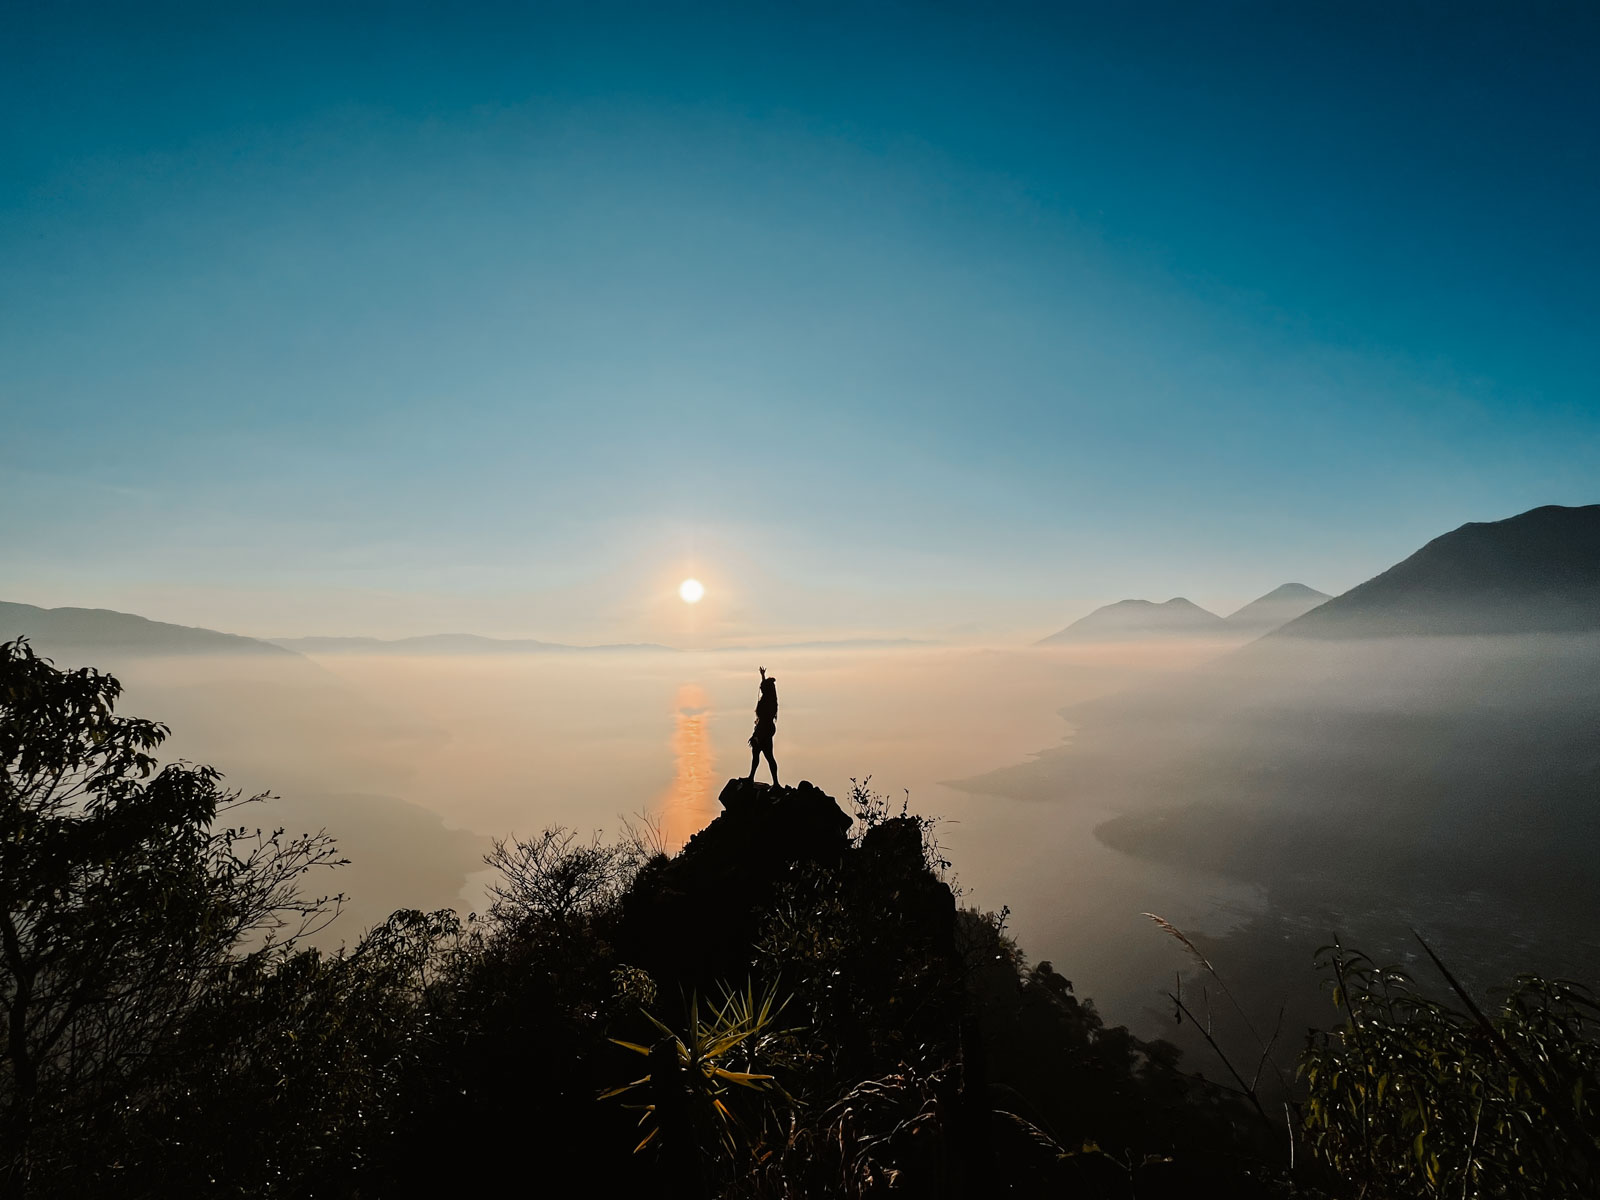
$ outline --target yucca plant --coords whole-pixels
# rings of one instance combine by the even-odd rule
[[[772,1073],[758,1068],[778,1064],[780,1039],[795,1031],[776,1027],[789,998],[779,1001],[775,984],[758,997],[752,983],[741,990],[724,988],[720,1002],[703,1011],[698,994],[689,997],[686,1030],[680,1034],[648,1012],[643,1015],[664,1035],[652,1046],[612,1038],[613,1043],[648,1059],[650,1073],[601,1093],[600,1099],[629,1097],[629,1107],[639,1109],[643,1136],[634,1149],[636,1154],[653,1145],[696,1164],[719,1147],[734,1164],[746,1156],[762,1157],[759,1124],[773,1102],[795,1103]],[[757,1129],[737,1113],[734,1097],[743,1092],[760,1101]]]

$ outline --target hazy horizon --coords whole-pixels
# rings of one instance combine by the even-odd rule
[[[717,816],[722,783],[746,772],[755,669],[720,652],[663,655],[535,656],[122,657],[109,650],[93,657],[126,684],[121,711],[167,721],[174,733],[160,755],[216,765],[229,787],[277,797],[260,810],[240,810],[234,822],[328,831],[351,864],[307,882],[312,889],[348,893],[347,911],[322,939],[328,946],[348,942],[397,907],[482,909],[489,873],[480,861],[493,839],[560,825],[613,837],[644,815],[659,823],[669,851]],[[1064,742],[1071,728],[1056,710],[1213,661],[1235,644],[1199,641],[1181,644],[992,649],[948,646],[796,651],[766,663],[780,677],[779,762],[788,783],[810,780],[844,803],[854,777],[932,817],[967,904],[1013,907],[1015,927],[1035,956],[1071,962],[1086,990],[1124,1019],[1144,1025],[1171,951],[1137,914],[1152,905],[1205,931],[1224,931],[1258,906],[1250,884],[1139,862],[1098,842],[1092,828],[1114,812],[1101,798],[1047,805],[951,784],[1014,764]]]
[[[1190,638],[995,648],[949,645],[792,650],[763,659],[780,680],[779,760],[786,783],[809,780],[843,801],[856,778],[932,817],[966,904],[1012,910],[1011,927],[1030,957],[1059,962],[1112,1020],[1169,1037],[1159,989],[1187,961],[1141,914],[1154,911],[1215,947],[1266,1003],[1287,997],[1297,1018],[1316,1019],[1315,994],[1277,983],[1332,934],[1405,958],[1407,929],[1421,928],[1470,981],[1491,981],[1500,970],[1600,971],[1600,945],[1590,931],[1592,871],[1574,892],[1562,873],[1584,858],[1594,833],[1559,777],[1581,765],[1594,736],[1577,730],[1598,701],[1588,668],[1600,653],[1600,634],[1522,636],[1303,641],[1240,655],[1241,639]],[[349,894],[348,910],[322,940],[343,944],[397,907],[483,909],[490,840],[561,825],[614,838],[628,819],[658,822],[669,852],[714,818],[722,783],[747,771],[754,666],[722,651],[593,655],[154,656],[108,648],[57,655],[60,665],[108,667],[127,685],[121,711],[167,721],[174,732],[161,757],[208,762],[229,786],[278,798],[229,820],[332,833],[351,864],[309,884]],[[1560,831],[1545,872],[1568,892],[1559,909],[1482,874],[1484,865]],[[1445,849],[1430,872],[1390,874],[1419,834]],[[1462,689],[1494,679],[1492,708]],[[1474,878],[1464,892],[1450,880],[1450,863]],[[1176,845],[1162,839],[1169,816],[1182,820]],[[1314,869],[1292,847],[1320,846]],[[1505,806],[1502,787],[1520,790],[1521,804]]]
[[[125,614],[163,623],[242,636],[274,644],[340,640],[391,643],[434,637],[484,638],[499,641],[530,641],[581,648],[651,645],[664,649],[722,651],[803,648],[859,642],[914,642],[1003,647],[1031,644],[1107,606],[1134,599],[1163,603],[1175,598],[1187,599],[1207,611],[1225,619],[1287,583],[1301,582],[1287,580],[1260,595],[1213,608],[1191,596],[1153,597],[1117,596],[1083,610],[1063,614],[1053,627],[987,628],[975,622],[936,627],[834,628],[803,627],[769,632],[759,640],[700,634],[697,628],[718,606],[709,593],[677,626],[678,642],[620,636],[601,641],[569,642],[535,632],[495,632],[449,625],[418,627],[412,632],[370,633],[348,628],[320,628],[313,632],[264,632],[195,620],[178,620],[160,613],[78,601],[48,604],[16,596],[0,596],[0,603],[26,604],[30,607],[97,610]],[[668,590],[675,593],[677,579]]]

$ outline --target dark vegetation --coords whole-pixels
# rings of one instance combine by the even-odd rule
[[[585,1194],[748,1197],[913,1196],[1593,1195],[1598,1148],[1596,1007],[1586,991],[1538,979],[1522,980],[1490,1016],[1463,994],[1460,1010],[1423,998],[1402,979],[1335,949],[1328,962],[1344,1024],[1311,1040],[1301,1061],[1300,1108],[1283,1121],[1260,1108],[1249,1079],[1215,1084],[1185,1070],[1174,1047],[1110,1027],[1049,963],[1028,964],[998,915],[959,909],[927,822],[858,785],[848,814],[818,789],[728,784],[723,814],[671,859],[658,851],[647,824],[613,845],[558,831],[495,845],[496,901],[481,918],[402,910],[337,954],[306,946],[305,936],[337,909],[338,897],[315,899],[338,860],[326,838],[253,831],[244,801],[205,767],[154,762],[164,727],[114,714],[119,684],[94,670],[60,671],[17,642],[0,651],[0,1186],[6,1196],[388,1196],[486,1193],[503,1179],[572,1180]]]

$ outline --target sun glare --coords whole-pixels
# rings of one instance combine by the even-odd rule
[[[682,582],[678,590],[680,596],[683,601],[690,604],[695,604],[703,597],[705,589],[697,579],[689,578]]]

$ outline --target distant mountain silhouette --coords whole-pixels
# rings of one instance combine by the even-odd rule
[[[1232,632],[1223,618],[1201,608],[1185,598],[1177,597],[1162,603],[1139,599],[1128,599],[1101,607],[1063,629],[1041,640],[1039,644],[1057,644],[1090,641],[1109,641],[1132,640],[1153,637],[1184,637],[1202,635],[1227,635]]]
[[[273,639],[274,645],[308,655],[375,654],[417,656],[449,656],[503,654],[530,654],[623,651],[667,651],[669,647],[649,643],[582,646],[545,642],[532,639],[501,639],[468,634],[438,634],[395,639],[381,639],[366,637],[306,637]]]
[[[0,641],[26,635],[41,655],[65,650],[76,658],[87,651],[109,651],[121,656],[234,655],[293,657],[290,650],[267,642],[208,629],[164,623],[113,610],[67,607],[48,609],[25,604],[0,602]]]
[[[1330,599],[1328,595],[1302,584],[1290,582],[1282,585],[1224,618],[1228,626],[1242,633],[1257,635],[1266,633],[1278,628],[1314,609]]]
[[[1274,636],[1308,638],[1386,637],[1408,635],[1521,634],[1600,631],[1600,504],[1580,507],[1544,506],[1505,520],[1469,523],[1432,541],[1399,564],[1287,624]]]
[[[1554,970],[1600,972],[1600,803],[1600,508],[1543,507],[1499,522],[1469,524],[1445,534],[1378,576],[1214,662],[1185,674],[1064,710],[1073,730],[1071,742],[969,783],[973,790],[1040,800],[1086,795],[1116,815],[1098,829],[1102,841],[1129,853],[1232,875],[1270,888],[1276,910],[1323,932],[1351,921],[1375,929],[1384,919],[1370,898],[1382,894],[1386,910],[1448,924],[1465,895],[1486,896],[1522,912],[1457,943],[1458,953],[1490,955],[1533,945]],[[1409,938],[1403,919],[1390,933]]]
[[[505,639],[466,634],[436,634],[397,639],[362,637],[320,636],[272,639],[273,644],[307,655],[364,655],[447,656],[501,654],[558,654],[620,652],[678,652],[676,648],[654,643],[628,643],[581,645],[547,642],[531,639]],[[837,640],[707,647],[714,652],[746,653],[751,651],[881,649],[932,645],[936,643],[910,638],[854,638]]]
[[[932,640],[905,637],[897,638],[878,638],[862,637],[854,638],[778,643],[758,643],[716,646],[711,648],[720,653],[746,653],[752,651],[774,652],[780,651],[892,649],[933,646],[941,643]]]

